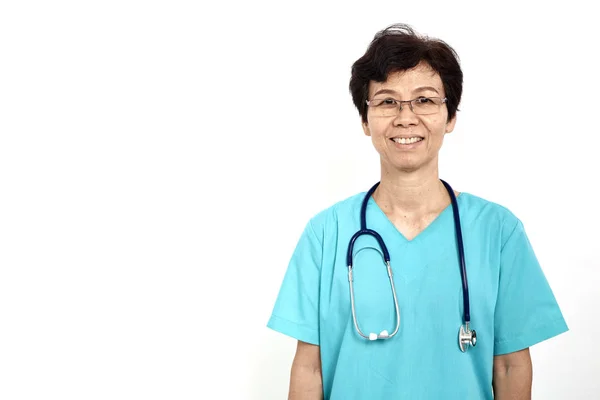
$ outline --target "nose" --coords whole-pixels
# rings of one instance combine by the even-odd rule
[[[418,124],[419,120],[412,110],[410,104],[407,102],[402,103],[396,116],[394,119],[394,125],[403,127],[414,126]]]

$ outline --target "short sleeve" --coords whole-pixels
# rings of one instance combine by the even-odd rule
[[[317,345],[319,344],[319,309],[320,275],[322,255],[322,242],[317,236],[310,221],[305,228],[297,244],[290,261],[277,297],[272,314],[267,325],[271,329],[305,342]]]
[[[505,354],[521,350],[565,332],[568,328],[552,291],[531,246],[521,221],[517,221],[516,226],[501,249],[499,287],[495,313],[495,332],[494,355]]]

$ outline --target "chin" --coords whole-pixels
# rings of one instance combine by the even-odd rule
[[[419,165],[400,165],[396,167],[397,170],[404,173],[410,173],[415,172],[419,170],[421,166]]]
[[[416,162],[406,162],[406,160],[399,162],[388,163],[387,166],[390,170],[394,170],[400,172],[408,173],[417,171],[418,170],[423,166],[422,163]]]

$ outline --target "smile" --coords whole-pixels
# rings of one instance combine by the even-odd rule
[[[425,139],[421,137],[412,137],[410,138],[392,138],[393,141],[397,143],[404,144],[413,144],[421,141]]]

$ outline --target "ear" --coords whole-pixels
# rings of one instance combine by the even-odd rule
[[[456,120],[457,116],[455,115],[451,120],[447,122],[445,130],[445,133],[451,133],[454,129],[456,122]]]
[[[369,128],[368,123],[364,122],[362,122],[362,127],[365,135],[367,136],[371,136],[371,133]]]

